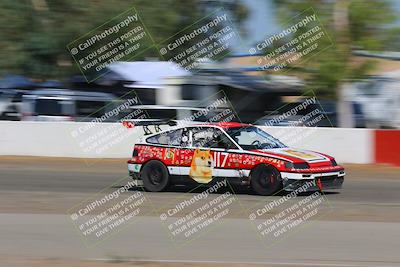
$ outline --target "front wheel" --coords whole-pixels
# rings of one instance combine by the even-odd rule
[[[271,195],[277,192],[282,186],[279,171],[273,167],[265,165],[259,165],[252,170],[251,175],[251,187],[257,194],[265,196]]]
[[[167,169],[165,165],[159,161],[155,160],[152,160],[145,164],[141,172],[141,175],[145,189],[148,191],[155,192],[159,192],[165,190],[169,184],[170,180],[169,174]]]

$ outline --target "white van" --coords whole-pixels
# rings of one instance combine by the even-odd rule
[[[345,91],[345,99],[354,103],[356,103],[360,106],[365,117],[367,127],[372,128],[391,128],[400,129],[400,71],[389,72],[384,75],[375,77],[359,82],[353,84],[349,84]]]
[[[22,116],[21,120],[28,121],[90,121],[95,118],[99,118],[114,107],[113,101],[116,100],[115,96],[111,94],[98,92],[89,92],[75,91],[64,89],[40,89],[32,91],[28,94],[23,96],[22,103]],[[113,121],[113,118],[108,118],[109,121]]]

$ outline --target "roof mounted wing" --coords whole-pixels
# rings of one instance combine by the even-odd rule
[[[121,123],[127,128],[132,128],[135,126],[143,126],[144,134],[147,135],[160,132],[162,131],[160,127],[160,125],[164,125],[175,126],[177,125],[177,121],[173,120],[161,119],[143,119],[139,120],[125,120]],[[150,130],[149,126],[154,126],[154,133]]]

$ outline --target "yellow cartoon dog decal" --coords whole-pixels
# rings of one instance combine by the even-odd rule
[[[211,181],[212,180],[213,164],[213,158],[211,154],[210,150],[203,151],[198,148],[197,148],[194,153],[189,174],[194,180],[200,183],[207,183]]]

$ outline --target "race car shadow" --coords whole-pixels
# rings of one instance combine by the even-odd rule
[[[196,186],[194,185],[175,185],[169,187],[165,192],[188,193],[201,193],[207,190],[211,186],[205,185]],[[228,192],[238,195],[250,195],[263,197],[255,192],[249,187],[238,186],[229,186],[223,187],[212,193],[221,194]],[[273,195],[279,197],[284,196],[290,194],[290,191],[281,190]],[[298,192],[297,196],[306,197],[313,194],[315,191],[299,193]],[[323,191],[322,194],[325,195],[333,195],[338,194],[341,192],[329,191]]]
[[[171,193],[200,193],[204,192],[211,187],[207,185],[195,185],[191,184],[185,185],[181,184],[183,185],[174,185],[170,186],[165,190],[161,192],[153,192],[160,194],[168,192]],[[218,190],[214,192],[214,190],[212,193],[222,194],[226,192],[230,192],[236,194],[238,193],[243,194],[248,194],[252,192],[250,189],[241,189],[241,191],[227,187],[223,187],[218,189]],[[142,186],[135,186],[131,188],[130,187],[129,191],[140,191],[149,192]],[[124,186],[113,186],[112,188],[119,189],[117,188],[121,188]]]
[[[196,194],[204,192],[212,186],[208,185],[187,184],[180,185],[174,185],[170,186],[165,190],[161,192],[154,192],[158,194],[167,193],[191,193]],[[259,195],[249,187],[237,186],[233,186],[229,185],[231,186],[221,187],[216,191],[211,193],[216,194],[223,194],[227,192],[238,195],[251,195],[253,196],[266,197]],[[290,194],[290,191],[282,190],[268,197],[274,197],[272,196],[280,197],[285,196]],[[129,191],[140,191],[149,192],[142,186],[136,186],[129,189]],[[315,191],[299,193],[298,192],[297,196],[302,197],[306,197],[312,195]],[[333,195],[340,194],[340,192],[334,191],[323,191],[322,194],[325,195]],[[115,186],[111,188],[122,188],[122,186]]]

